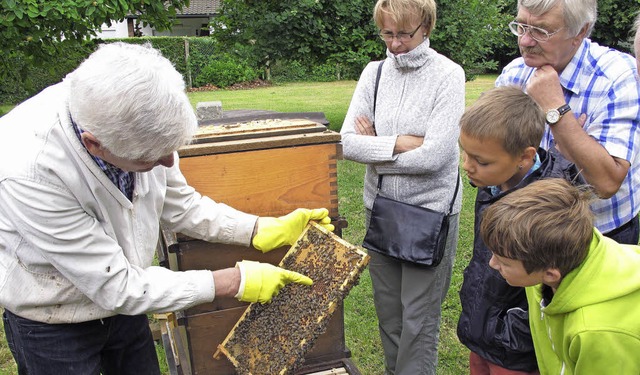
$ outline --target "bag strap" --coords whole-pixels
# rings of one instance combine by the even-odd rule
[[[382,67],[385,61],[386,60],[382,60],[378,66],[374,90],[373,112],[373,113],[375,117],[375,113],[376,105],[378,88],[379,86],[379,82],[382,70]],[[374,123],[374,132],[375,130],[375,121]]]
[[[460,172],[458,167],[457,179],[456,182],[456,186],[455,190],[454,195],[450,204],[449,213],[446,215],[450,215],[452,211],[458,192],[460,183]]]

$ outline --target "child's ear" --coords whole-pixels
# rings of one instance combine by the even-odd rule
[[[543,278],[543,283],[550,286],[554,288],[557,288],[560,283],[562,279],[562,275],[559,269],[555,268],[549,268],[545,270],[544,269]]]
[[[521,162],[526,162],[533,161],[535,158],[537,151],[536,147],[528,146],[523,152],[521,156]]]

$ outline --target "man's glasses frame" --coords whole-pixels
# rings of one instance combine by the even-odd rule
[[[542,28],[522,23],[515,21],[511,21],[508,25],[511,32],[515,35],[519,37],[524,36],[528,31],[531,38],[539,42],[544,42],[548,41],[551,37],[561,31],[565,27],[562,27],[557,30],[553,32],[549,32]]]
[[[390,32],[381,32],[380,31],[379,36],[383,41],[387,42],[391,42],[394,38],[398,39],[398,41],[402,42],[406,42],[410,41],[420,28],[420,27],[424,25],[421,24],[423,23],[419,24],[415,30],[410,33],[402,32],[395,34],[394,34]]]

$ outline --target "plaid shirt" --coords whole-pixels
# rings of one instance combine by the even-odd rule
[[[636,216],[640,210],[640,154],[636,144],[640,144],[640,90],[635,59],[631,56],[597,44],[585,39],[567,66],[559,76],[566,100],[576,116],[586,112],[587,120],[584,126],[585,131],[605,148],[610,155],[629,161],[631,166],[618,192],[611,198],[598,200],[591,205],[595,216],[595,225],[602,233],[606,233],[623,225]],[[522,58],[518,58],[505,67],[496,82],[496,86],[517,85],[524,88],[535,69],[525,65]],[[554,142],[552,133],[547,125],[540,147],[548,150]]]
[[[134,178],[134,173],[125,171],[89,153],[89,154],[99,167],[127,198],[131,201],[133,196]],[[71,121],[75,132],[79,140],[81,140],[81,135],[84,130],[80,129],[72,119]]]

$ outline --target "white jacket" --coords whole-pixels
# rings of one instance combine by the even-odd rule
[[[75,323],[121,314],[129,315],[177,310],[213,300],[216,291],[210,271],[174,272],[164,268],[151,266],[158,239],[160,221],[168,229],[206,240],[248,246],[257,216],[246,214],[202,196],[187,184],[176,163],[171,169],[159,166],[148,172],[136,173],[133,198],[130,202],[97,165],[77,138],[70,122],[67,106],[68,86],[63,82],[47,89],[20,105],[0,119],[0,305],[22,317],[48,323]]]

